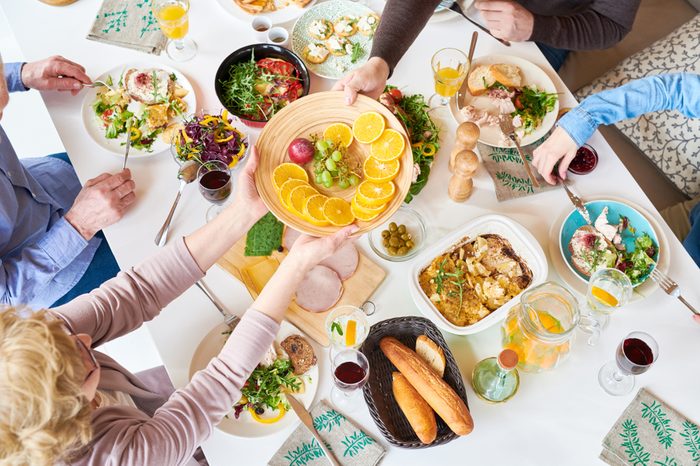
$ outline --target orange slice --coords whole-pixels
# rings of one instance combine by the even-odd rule
[[[373,206],[367,203],[363,199],[361,194],[357,193],[352,200],[356,205],[357,208],[367,213],[382,212],[386,207],[388,203],[380,204],[382,205]]]
[[[299,216],[304,217],[304,206],[308,198],[319,193],[315,189],[308,185],[301,185],[296,187],[291,191],[290,196],[290,200],[288,206],[292,212]]]
[[[299,186],[308,186],[308,183],[302,180],[296,179],[289,179],[282,184],[280,189],[278,192],[280,199],[285,207],[290,208],[290,199],[291,193],[293,189]]]
[[[275,189],[279,191],[284,183],[285,182],[290,179],[295,179],[307,182],[309,181],[307,171],[302,167],[294,163],[282,163],[275,168],[272,175],[272,179]]]
[[[405,149],[405,137],[399,132],[392,129],[388,129],[382,132],[380,137],[371,144],[370,149],[370,153],[372,157],[380,161],[389,161],[399,158]]]
[[[361,200],[364,205],[375,207],[385,204],[393,198],[396,189],[393,182],[380,183],[376,183],[369,181],[364,181],[358,185],[356,194]]]
[[[346,328],[345,337],[345,345],[348,347],[353,347],[356,342],[356,336],[357,322],[354,320],[348,320]]]
[[[379,138],[382,134],[385,128],[385,121],[383,116],[377,112],[364,112],[354,121],[352,129],[354,138],[361,143],[371,143]]]
[[[354,197],[351,203],[351,211],[355,217],[357,219],[361,221],[370,221],[376,218],[385,208],[385,205],[375,210],[367,210],[359,207]]]
[[[333,197],[326,201],[323,208],[326,219],[334,226],[345,226],[351,224],[355,219],[355,218],[351,210],[350,204],[341,198]]]
[[[323,134],[323,138],[327,140],[331,140],[337,143],[339,143],[346,147],[350,146],[353,141],[353,133],[351,127],[346,124],[342,123],[334,123],[329,126],[325,129]]]
[[[379,183],[390,181],[394,179],[398,175],[400,168],[400,163],[398,159],[386,161],[381,161],[373,157],[369,157],[364,162],[363,167],[365,178],[372,182]]]
[[[620,304],[617,298],[607,291],[603,289],[596,286],[591,286],[591,295],[604,305],[611,307],[616,307]]]
[[[329,223],[325,216],[323,209],[328,197],[320,194],[309,196],[306,200],[303,211],[305,218],[311,223],[318,226],[327,226]]]

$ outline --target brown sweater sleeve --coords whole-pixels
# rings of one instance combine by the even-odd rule
[[[391,74],[399,61],[416,38],[432,15],[440,0],[388,0],[383,11],[380,24],[375,34],[371,55],[382,58],[388,63]]]
[[[550,16],[535,14],[533,32],[530,40],[542,43],[557,48],[571,50],[583,50],[604,49],[612,46],[620,41],[631,29],[641,0],[599,0],[593,2],[588,8],[569,16]]]

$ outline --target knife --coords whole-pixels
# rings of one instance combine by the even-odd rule
[[[474,30],[471,39],[470,46],[468,54],[467,72],[460,88],[457,94],[456,98],[457,110],[460,111],[465,105],[465,97],[468,92],[468,77],[472,66],[475,49],[478,37],[478,32]]]
[[[126,146],[124,158],[123,170],[126,169],[127,162],[130,150],[131,144],[132,119],[130,118],[127,122],[126,142]]]
[[[340,464],[335,457],[330,451],[321,437],[313,425],[312,417],[302,404],[291,394],[286,394],[287,400],[294,411],[316,440],[328,459],[329,463],[333,466],[340,466]]]
[[[590,215],[584,203],[581,198],[572,192],[567,185],[567,181],[559,177],[559,180],[563,186],[570,200],[576,209],[584,219],[588,225],[593,226]]]
[[[228,313],[223,305],[203,281],[203,280],[199,280],[195,282],[196,286],[207,296],[224,318],[225,323],[232,331],[240,321],[240,319],[238,316]]]
[[[496,37],[486,28],[466,15],[457,1],[456,1],[448,8],[452,11],[456,12],[467,20],[475,26],[506,46],[511,46],[510,42]]]

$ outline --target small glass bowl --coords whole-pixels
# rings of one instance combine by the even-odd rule
[[[421,215],[415,210],[404,204],[397,211],[394,215],[381,225],[369,232],[369,241],[371,249],[380,257],[388,261],[397,262],[401,262],[409,260],[416,256],[421,249],[426,239],[426,228],[425,223]],[[404,224],[406,229],[412,236],[414,247],[406,255],[400,256],[391,256],[383,245],[382,231],[386,230],[391,222],[395,222],[398,225]]]

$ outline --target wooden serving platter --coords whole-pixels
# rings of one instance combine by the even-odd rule
[[[282,222],[298,231],[314,236],[326,236],[335,232],[340,228],[333,226],[316,226],[291,213],[282,203],[275,189],[271,179],[273,171],[278,165],[290,161],[288,155],[288,146],[295,139],[301,137],[308,138],[314,135],[322,135],[325,128],[334,123],[345,123],[352,127],[356,118],[363,113],[372,111],[380,114],[385,118],[386,129],[392,128],[404,135],[406,145],[403,153],[399,158],[401,165],[399,173],[393,181],[396,187],[395,195],[383,212],[370,222],[356,221],[359,229],[354,235],[358,236],[384,223],[393,215],[403,202],[409,190],[413,175],[413,159],[410,140],[402,123],[389,109],[377,101],[360,94],[353,106],[345,103],[344,93],[340,91],[329,91],[311,94],[293,102],[282,109],[266,124],[257,141],[256,146],[261,159],[256,173],[256,184],[261,198],[271,212]],[[347,159],[362,167],[362,162],[370,156],[370,145],[354,141],[348,148]],[[313,183],[309,183],[322,194],[331,197],[340,197],[349,202],[357,189],[352,186],[346,189],[335,187],[329,189]],[[310,163],[306,168],[310,181],[314,179]]]
[[[281,253],[275,252],[270,257],[249,257],[244,254],[246,241],[245,236],[231,248],[217,263],[221,267],[244,284],[255,300],[264,284],[260,278],[273,274],[280,262],[286,257],[287,250]],[[344,291],[336,306],[345,305],[351,305],[359,307],[369,299],[385,278],[386,272],[378,265],[359,250],[359,263],[356,272],[348,279],[343,282]],[[329,341],[325,328],[325,319],[330,310],[322,313],[313,313],[305,310],[292,301],[286,313],[286,318],[320,344],[328,347]]]

